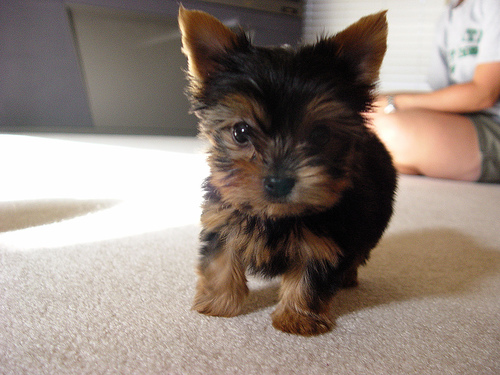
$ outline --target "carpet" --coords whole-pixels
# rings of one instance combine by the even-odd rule
[[[65,135],[0,135],[0,374],[483,374],[500,374],[500,186],[401,176],[392,223],[366,266],[360,270],[360,286],[338,293],[331,313],[335,324],[331,333],[306,339],[273,330],[269,316],[277,302],[278,282],[249,278],[251,292],[241,315],[233,318],[206,317],[190,310],[195,284],[201,193],[199,186],[207,172],[202,151],[204,144],[196,139],[168,137]]]

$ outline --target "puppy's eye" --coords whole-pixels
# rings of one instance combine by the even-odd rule
[[[331,133],[328,127],[324,125],[320,125],[315,127],[309,135],[309,141],[312,145],[320,147],[326,146],[329,142],[331,137]]]
[[[248,142],[250,137],[250,126],[246,123],[244,122],[240,122],[233,126],[233,137],[237,143],[242,144],[244,144]]]

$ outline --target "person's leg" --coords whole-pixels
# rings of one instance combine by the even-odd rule
[[[481,157],[476,130],[472,122],[465,116],[422,110],[408,110],[387,115],[383,114],[369,114],[369,119],[372,123],[374,129],[389,150],[393,157],[395,165],[399,172],[409,174],[420,174],[432,177],[471,181],[477,181],[481,173]]]

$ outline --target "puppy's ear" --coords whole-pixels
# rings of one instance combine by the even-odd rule
[[[214,17],[204,12],[187,10],[181,5],[179,9],[179,14],[178,19],[182,37],[183,52],[187,56],[189,73],[196,79],[203,83],[218,67],[218,60],[217,58],[235,48],[238,42],[238,35],[231,30]]]
[[[336,44],[338,48],[338,56],[346,60],[350,63],[358,66],[360,74],[358,78],[362,83],[373,84],[379,79],[379,72],[387,47],[387,43],[388,27],[386,17],[387,10],[377,13],[364,17],[341,32],[330,38],[330,41]]]

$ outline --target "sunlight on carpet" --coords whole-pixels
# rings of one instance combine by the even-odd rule
[[[3,162],[0,167],[3,182],[0,191],[0,222],[12,220],[1,212],[10,207],[9,213],[15,212],[12,207],[27,200],[33,208],[33,216],[37,214],[37,202],[44,202],[45,210],[48,202],[64,199],[76,205],[91,201],[114,202],[103,205],[104,209],[98,209],[79,216],[45,224],[0,233],[0,244],[7,244],[15,248],[54,247],[125,237],[195,223],[199,220],[201,197],[200,185],[207,172],[204,155],[196,151],[177,152],[81,142],[20,135],[0,135],[0,158]]]

